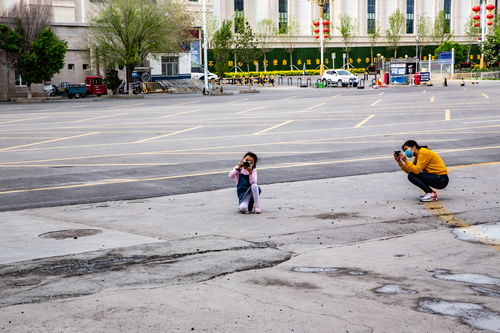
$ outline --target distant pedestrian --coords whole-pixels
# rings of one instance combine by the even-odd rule
[[[427,146],[419,146],[415,140],[409,140],[402,145],[403,153],[396,151],[393,156],[402,170],[408,174],[408,180],[426,193],[420,197],[420,201],[424,202],[437,201],[438,197],[435,189],[443,189],[449,184],[448,172],[445,164],[438,154],[429,149]],[[414,157],[414,161],[412,163],[407,159]]]
[[[260,215],[261,211],[259,204],[259,197],[261,190],[257,183],[257,172],[256,167],[258,159],[257,155],[252,152],[247,152],[235,167],[229,172],[229,177],[236,180],[236,187],[239,204],[239,213],[247,213],[252,212]]]

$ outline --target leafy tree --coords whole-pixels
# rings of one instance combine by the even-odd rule
[[[374,57],[373,50],[377,42],[377,41],[381,36],[381,30],[380,26],[377,21],[376,22],[375,20],[373,29],[371,29],[368,33],[370,48],[370,56],[371,54],[370,60],[370,64],[373,65],[373,59]]]
[[[243,24],[235,31],[239,31],[235,35],[235,41],[234,45],[235,47],[235,51],[238,56],[247,66],[247,72],[249,72],[251,63],[258,55],[257,45],[255,35],[251,28],[250,24],[245,20]]]
[[[417,32],[418,44],[419,54],[418,56],[421,60],[423,57],[423,51],[426,45],[431,39],[431,22],[429,18],[425,16],[419,16],[417,23]]]
[[[469,44],[468,42],[467,55],[467,62],[470,62],[470,54],[473,43],[477,43],[478,39],[481,35],[481,28],[479,27],[474,27],[475,21],[472,14],[471,16],[464,26],[464,32],[467,37]]]
[[[397,50],[400,44],[401,39],[406,25],[405,23],[406,21],[404,16],[402,12],[397,8],[388,18],[388,27],[386,31],[386,38],[389,45],[388,48],[394,50],[394,58],[397,58]]]
[[[21,55],[17,67],[18,72],[26,82],[28,89],[28,98],[31,98],[31,85],[34,83],[42,83],[49,80],[64,67],[64,60],[67,48],[67,43],[56,36],[49,27],[43,30],[38,38],[34,40],[31,50]]]
[[[486,61],[489,67],[491,67],[495,64],[499,62],[500,62],[500,33],[495,33],[497,34],[489,35],[486,38],[486,39],[483,44],[483,51],[485,58]]]
[[[232,30],[232,20],[224,20],[221,25],[219,29],[215,31],[212,35],[211,42],[212,50],[214,55],[215,63],[215,70],[217,74],[220,78],[224,77],[226,71],[228,71],[229,67],[227,64],[230,56],[234,41],[234,38]],[[222,81],[221,79],[221,92],[222,90]]]
[[[337,27],[341,35],[343,43],[343,49],[347,55],[347,59],[349,59],[349,53],[352,46],[352,43],[356,35],[357,31],[357,25],[354,19],[347,14],[343,14],[339,16],[339,23]]]
[[[437,57],[440,52],[445,52],[452,51],[454,48],[455,56],[455,63],[461,63],[466,61],[467,57],[467,52],[468,46],[466,45],[451,41],[446,41],[437,48],[435,50],[435,56]]]
[[[262,19],[258,24],[256,38],[264,59],[264,71],[268,72],[267,71],[267,55],[272,49],[272,43],[278,32],[275,22],[271,19]]]
[[[444,10],[440,10],[435,18],[433,26],[432,37],[433,42],[440,45],[447,41],[451,40],[452,36],[452,32],[450,31],[450,27],[449,22],[446,18],[446,14]]]
[[[95,16],[91,20],[91,36],[90,47],[98,49],[101,56],[106,58],[108,63],[118,66],[125,66],[129,85],[129,93],[132,93],[132,72],[136,66],[146,61],[147,57],[153,54],[175,52],[180,50],[183,42],[187,39],[188,30],[192,25],[191,18],[185,9],[185,5],[175,0],[166,0],[161,2],[146,0],[109,0],[102,3],[101,7]]]
[[[289,60],[290,70],[299,69],[293,65],[293,53],[296,47],[297,41],[297,36],[299,33],[299,27],[297,21],[290,17],[286,31],[279,31],[279,37],[283,42],[285,50],[289,55]]]

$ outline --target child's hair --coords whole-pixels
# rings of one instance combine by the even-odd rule
[[[405,146],[410,147],[416,147],[418,149],[422,148],[426,148],[429,149],[428,146],[419,146],[417,142],[413,140],[408,140],[402,145],[402,149],[403,151]]]
[[[253,168],[255,169],[257,165],[258,158],[256,154],[252,152],[246,152],[248,153],[244,154],[243,159],[245,156],[249,156],[253,158],[254,160],[254,164]]]

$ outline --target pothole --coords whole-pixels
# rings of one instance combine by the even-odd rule
[[[415,294],[418,292],[414,290],[405,289],[403,286],[394,284],[388,284],[374,290],[376,293],[393,294],[405,294],[410,295]]]
[[[59,240],[73,238],[83,237],[96,235],[102,233],[102,231],[97,229],[69,229],[67,230],[61,230],[44,233],[39,235],[40,238],[47,238]]]
[[[472,303],[455,302],[451,302],[433,298],[424,298],[419,301],[419,311],[443,315],[459,317],[466,324],[475,328],[487,330],[495,332],[500,332],[500,314],[492,311],[480,305]]]
[[[489,285],[493,285],[500,286],[500,279],[488,275],[478,274],[472,274],[468,273],[458,274],[453,274],[447,273],[449,274],[434,274],[433,277],[441,280],[450,281],[470,283],[474,284]]]
[[[470,286],[471,289],[477,292],[478,292],[484,296],[495,297],[500,297],[500,291],[498,290],[493,289],[480,286]]]
[[[500,223],[496,223],[494,224],[484,224],[476,225],[464,228],[456,228],[452,231],[457,238],[464,241],[485,243],[491,245],[500,245]]]

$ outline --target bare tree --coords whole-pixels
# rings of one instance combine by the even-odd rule
[[[370,52],[371,56],[370,61],[370,65],[373,65],[373,57],[374,59],[373,50],[378,40],[381,36],[381,29],[379,24],[377,20],[376,22],[375,20],[373,29],[370,31],[368,33],[370,48]]]
[[[398,8],[389,16],[388,23],[388,27],[386,31],[386,38],[389,45],[389,49],[394,49],[394,58],[397,58],[397,50],[400,44],[401,39],[404,31],[405,23],[405,18],[402,12]]]
[[[267,72],[267,55],[272,49],[272,45],[273,41],[276,36],[278,31],[275,22],[271,19],[263,19],[258,22],[256,37],[257,43],[263,55],[264,65],[264,71]]]
[[[422,56],[423,50],[428,42],[431,40],[431,23],[430,18],[429,18],[425,16],[419,16],[417,23],[417,36],[418,40],[419,58],[422,59]]]
[[[280,31],[279,37],[282,41],[283,44],[286,51],[289,55],[289,60],[290,70],[299,69],[293,65],[293,53],[296,47],[297,40],[297,36],[299,32],[298,22],[291,18],[290,17],[287,28],[285,32]]]
[[[49,27],[52,20],[52,10],[51,1],[47,0],[33,0],[29,1],[21,0],[11,8],[6,11],[5,15],[9,24],[17,31],[22,31],[26,42],[25,48],[29,49],[31,47],[33,42],[45,28]]]
[[[464,26],[464,32],[468,39],[468,47],[467,62],[470,62],[470,54],[472,46],[472,44],[477,43],[478,39],[481,35],[481,28],[479,27],[474,26],[475,21],[471,14],[471,16]]]
[[[440,10],[436,17],[434,21],[432,35],[432,39],[435,43],[440,45],[447,41],[451,40],[453,34],[450,29],[450,22],[446,18],[446,14],[444,10]]]
[[[347,56],[347,59],[349,59],[349,53],[352,46],[352,43],[356,35],[357,31],[357,25],[356,21],[347,14],[342,14],[339,18],[339,24],[337,27],[341,35],[343,42],[343,48]],[[349,60],[347,63],[349,64]]]

